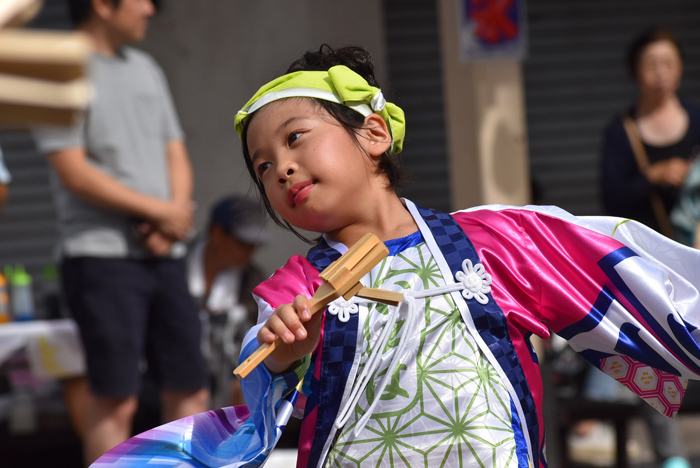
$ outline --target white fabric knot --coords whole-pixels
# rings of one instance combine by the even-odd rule
[[[492,276],[485,272],[483,265],[479,262],[475,267],[469,259],[464,259],[462,266],[463,270],[456,273],[455,277],[464,287],[462,294],[465,299],[475,298],[480,304],[485,305],[489,302],[487,295],[491,290],[490,285],[492,281]]]
[[[377,94],[370,100],[370,105],[373,111],[378,112],[382,111],[385,108],[386,104],[386,100],[383,95],[383,94],[381,90],[377,92]]]
[[[350,314],[357,314],[359,310],[358,305],[353,302],[340,297],[329,304],[328,308],[328,312],[333,315],[337,315],[339,320],[342,322],[346,322],[350,319]]]

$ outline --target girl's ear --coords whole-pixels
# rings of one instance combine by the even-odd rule
[[[359,132],[363,138],[359,140],[367,153],[373,157],[379,157],[391,148],[392,140],[391,134],[385,121],[378,114],[372,113],[365,118],[364,128]]]

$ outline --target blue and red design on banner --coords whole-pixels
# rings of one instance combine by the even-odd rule
[[[466,62],[492,59],[523,59],[526,51],[526,32],[523,0],[459,0],[460,36],[460,52],[461,60]]]

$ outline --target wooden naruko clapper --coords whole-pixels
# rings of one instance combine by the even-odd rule
[[[359,280],[388,255],[389,250],[375,235],[368,233],[357,242],[343,255],[337,260],[331,264],[318,276],[324,281],[311,299],[310,310],[312,315],[324,309],[329,303],[338,298],[342,297],[348,300],[355,295],[392,305],[398,305],[403,299],[403,294],[396,292],[363,287]],[[272,344],[264,344],[234,370],[234,374],[240,378],[244,378],[279,346],[283,344],[282,340],[278,337]]]

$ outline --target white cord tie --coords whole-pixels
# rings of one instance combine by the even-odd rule
[[[342,322],[347,322],[349,319],[351,314],[357,314],[359,310],[358,305],[351,300],[349,301],[342,297],[339,298],[330,303],[328,307],[328,312],[333,315],[337,315],[339,320]]]
[[[455,277],[457,281],[460,281],[464,287],[462,294],[466,300],[473,298],[482,305],[486,305],[488,302],[487,294],[491,291],[490,285],[492,281],[492,276],[485,272],[483,265],[479,263],[474,267],[469,259],[465,259],[462,264],[463,270],[456,273]]]
[[[369,421],[378,402],[405,354],[406,349],[420,322],[417,299],[442,295],[461,291],[466,300],[473,298],[483,305],[488,304],[488,295],[491,290],[492,277],[485,270],[481,262],[475,266],[468,258],[462,262],[463,271],[456,272],[455,279],[459,282],[421,291],[403,290],[403,301],[397,306],[389,306],[388,318],[381,331],[373,347],[369,348],[367,360],[361,374],[354,384],[348,399],[338,413],[334,426],[338,430],[342,429],[348,421],[368,384],[380,369],[382,352],[386,347],[399,315],[404,315],[406,322],[398,339],[399,341],[385,374],[374,392],[374,398],[365,412],[357,422],[353,431],[353,436],[357,436]],[[355,296],[348,301],[340,298],[330,304],[327,311],[337,316],[340,321],[347,322],[350,314],[356,314],[359,309],[358,304],[366,305],[372,301]]]
[[[382,353],[386,346],[399,316],[404,308],[406,310],[406,318],[407,322],[399,339],[399,343],[395,350],[386,372],[374,393],[374,399],[365,413],[354,428],[354,434],[357,435],[362,430],[369,420],[384,391],[403,356],[407,343],[410,339],[418,322],[415,318],[418,316],[416,302],[413,292],[405,289],[403,302],[398,306],[389,306],[389,318],[382,328],[374,347],[370,349],[369,356],[361,374],[353,387],[349,398],[339,413],[334,425],[338,429],[344,427],[352,414],[353,410],[364,393],[369,382],[373,379],[381,364]]]

